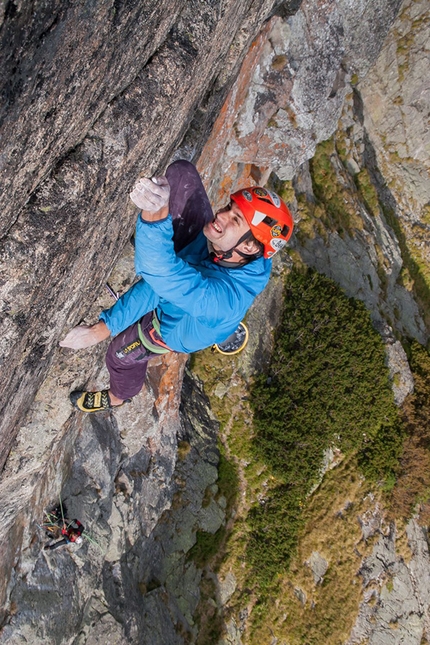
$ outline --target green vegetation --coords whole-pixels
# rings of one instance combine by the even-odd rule
[[[404,80],[405,76],[409,69],[409,56],[414,40],[414,32],[408,30],[406,34],[402,36],[398,35],[396,40],[397,44],[398,70],[398,79],[400,83]]]
[[[196,566],[200,568],[204,568],[208,562],[218,554],[223,540],[225,536],[225,527],[223,526],[214,533],[212,533],[205,531],[197,531],[195,544],[188,553],[188,557],[195,562]]]
[[[235,506],[239,492],[239,480],[237,467],[233,462],[228,460],[224,455],[223,447],[221,449],[220,460],[218,470],[218,478],[217,482],[219,489],[219,494],[225,497],[227,501],[227,509],[231,510]]]
[[[293,204],[296,198],[294,189],[291,180],[280,180],[275,173],[272,173],[269,178],[268,185],[269,188],[274,191],[289,205]]]
[[[317,489],[305,500],[302,510],[301,526],[297,538],[297,554],[291,559],[288,574],[276,578],[276,585],[258,594],[260,601],[251,614],[252,628],[247,643],[254,645],[270,642],[275,636],[280,643],[292,645],[338,645],[347,641],[355,622],[362,597],[362,587],[361,580],[357,573],[364,558],[371,554],[376,537],[363,540],[361,528],[357,518],[374,513],[377,506],[382,506],[380,490],[365,480],[358,470],[357,459],[353,455],[339,460],[336,466],[326,473]],[[328,567],[322,581],[316,584],[309,563],[313,552],[318,552],[327,562]],[[401,536],[404,541],[404,556],[406,560],[411,556],[406,534]]]
[[[254,573],[259,584],[265,587],[269,585],[275,573],[287,570],[301,524],[300,508],[310,491],[318,482],[324,452],[334,445],[346,453],[357,452],[361,469],[372,481],[384,480],[391,484],[402,442],[401,425],[389,383],[388,372],[384,365],[384,347],[379,336],[372,327],[369,314],[361,302],[348,299],[330,279],[309,270],[305,272],[293,271],[287,279],[285,307],[281,324],[276,337],[276,349],[268,373],[257,378],[251,393],[255,434],[253,449],[255,458],[266,464],[276,483],[261,502],[254,506],[248,516],[251,533],[247,555],[249,561],[255,566]]]
[[[392,512],[398,517],[408,519],[415,510],[418,503],[422,523],[428,524],[430,520],[430,357],[427,350],[415,342],[410,349],[410,363],[413,373],[415,386],[413,395],[408,398],[403,407],[403,418],[406,429],[406,435],[400,460],[400,470],[392,493],[391,502]]]
[[[319,216],[329,230],[336,230],[341,236],[345,231],[353,235],[355,230],[359,230],[363,228],[362,220],[358,213],[358,205],[354,197],[346,175],[340,163],[337,169],[333,163],[337,156],[333,139],[330,139],[319,144],[316,148],[315,155],[310,161],[310,171],[312,176],[313,190],[315,196],[322,211]]]
[[[379,198],[375,187],[372,182],[368,169],[364,167],[354,178],[359,193],[369,213],[375,216],[379,214]]]
[[[268,372],[260,375],[252,386],[241,379],[240,354],[233,359],[207,353],[196,356],[195,369],[204,382],[214,411],[222,423],[222,436],[228,459],[223,460],[219,482],[220,494],[229,496],[229,508],[236,507],[235,520],[222,535],[199,535],[194,558],[222,575],[232,569],[238,581],[237,590],[229,605],[235,616],[246,606],[250,612],[246,642],[250,645],[269,641],[274,634],[292,645],[346,642],[354,622],[361,596],[361,581],[355,578],[359,564],[372,548],[372,540],[363,542],[357,516],[374,510],[376,503],[392,505],[392,518],[407,517],[418,508],[423,522],[430,523],[430,359],[423,347],[412,345],[411,358],[417,390],[405,407],[403,423],[393,402],[382,342],[372,327],[364,304],[347,298],[332,281],[302,267],[286,279],[285,310],[276,337],[276,349]],[[338,158],[331,142],[323,143],[312,169],[314,186],[320,186],[317,205],[296,199],[309,233],[335,229],[352,234],[358,227],[344,208],[346,196],[339,180]],[[200,645],[218,643],[224,620],[211,599],[216,594],[209,576],[203,576]],[[421,302],[428,292],[421,267],[411,258],[403,235],[399,239],[406,259],[403,277],[414,290],[422,283]],[[375,215],[380,204],[367,170],[355,177],[357,195]],[[315,585],[310,568],[304,564],[316,550],[330,563],[322,584]],[[335,449],[337,467],[322,476],[323,454],[330,448]],[[294,200],[290,181],[272,187],[290,202]],[[404,531],[397,542],[406,560],[409,549]],[[384,259],[376,246],[382,272]],[[350,196],[351,210],[357,206]]]
[[[276,351],[273,357],[268,375],[262,375],[256,380],[251,397],[254,409],[254,424],[256,431],[255,450],[288,485],[303,485],[309,481],[314,482],[320,465],[322,452],[334,442],[343,450],[360,449],[376,439],[383,428],[398,428],[398,417],[389,382],[388,371],[384,368],[385,352],[381,338],[372,327],[369,314],[363,303],[346,297],[339,287],[330,279],[311,270],[303,272],[294,271],[287,277],[285,306],[281,324],[276,337]],[[377,467],[377,477],[383,477],[392,470],[392,460]]]
[[[296,552],[298,532],[302,525],[301,507],[302,503],[298,495],[294,495],[288,486],[280,486],[271,490],[267,500],[250,509],[247,520],[251,532],[247,547],[247,557],[255,572],[252,577],[258,584],[261,595],[261,600],[265,600],[264,590],[270,593],[273,580],[281,573],[287,570],[292,556]]]
[[[393,228],[399,243],[404,264],[404,268],[400,276],[404,286],[409,290],[412,289],[415,297],[421,309],[422,314],[427,326],[430,327],[430,269],[428,263],[424,255],[428,237],[428,224],[423,227],[419,225],[410,226],[404,223],[402,227],[400,220],[392,210],[382,205],[385,217],[389,225]],[[427,212],[425,209],[422,214],[424,218],[424,225]]]
[[[396,409],[389,384],[383,345],[362,303],[347,298],[332,281],[313,272],[295,270],[286,278],[285,309],[276,337],[276,350],[267,373],[258,376],[248,398],[244,381],[240,377],[240,355],[232,359],[205,352],[196,357],[195,369],[204,380],[213,406],[222,421],[222,432],[227,452],[220,464],[219,494],[228,497],[228,518],[235,507],[235,522],[213,535],[201,531],[191,554],[198,565],[222,575],[233,570],[239,585],[229,607],[236,617],[245,606],[251,610],[246,638],[249,645],[267,642],[274,636],[292,645],[346,642],[357,614],[362,588],[356,574],[361,562],[372,550],[372,539],[363,542],[357,516],[372,512],[382,496],[393,506],[393,517],[410,517],[418,502],[422,521],[430,522],[430,358],[427,351],[415,343],[409,350],[417,389],[404,408],[405,433]],[[212,578],[205,574],[202,579],[198,645],[213,645],[220,640],[226,619],[213,601],[217,592]],[[315,550],[325,558],[329,566],[321,584],[315,584],[310,567],[305,565]],[[337,466],[322,476],[320,472],[323,452],[330,447],[335,449]],[[410,554],[406,533],[399,528],[398,547],[406,559]],[[226,396],[216,396],[217,391],[230,382]],[[255,414],[251,424],[250,401]]]
[[[421,214],[421,218],[420,218],[423,224],[427,226],[430,226],[430,204],[426,204],[423,208]]]

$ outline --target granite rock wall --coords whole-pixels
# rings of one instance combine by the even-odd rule
[[[278,5],[288,9],[288,3],[271,0],[214,2],[104,2],[89,0],[83,3],[35,2],[28,3],[9,0],[3,6],[1,31],[2,105],[1,111],[2,241],[0,251],[0,284],[2,289],[0,346],[4,377],[1,382],[0,467],[4,465],[19,423],[33,398],[52,359],[54,346],[62,335],[85,315],[132,232],[135,214],[127,198],[137,176],[162,171],[184,135],[198,107],[205,101],[208,121],[225,96],[253,37]]]
[[[107,373],[101,367],[105,346],[74,355],[55,346],[64,332],[82,319],[94,321],[100,308],[111,304],[101,296],[107,275],[115,288],[125,289],[133,279],[132,252],[127,244],[136,217],[126,198],[137,175],[163,171],[171,158],[185,157],[197,162],[215,205],[242,181],[263,182],[272,171],[303,186],[310,186],[305,162],[314,154],[316,143],[331,136],[336,129],[354,75],[359,76],[363,107],[376,91],[365,83],[401,4],[396,0],[380,0],[374,3],[291,1],[132,2],[31,3],[9,0],[2,5],[2,69],[6,70],[1,117],[1,170],[5,188],[0,278],[2,292],[1,343],[1,464],[8,458],[0,484],[0,644],[21,642],[84,645],[100,643],[185,643],[196,638],[195,612],[200,572],[188,556],[199,529],[213,534],[224,520],[224,502],[216,487],[216,428],[196,383],[185,379],[183,409],[179,415],[179,393],[185,359],[165,359],[151,368],[147,385],[131,406],[93,420],[71,413],[67,393],[79,386],[101,387],[107,384]],[[342,252],[363,259],[347,269],[345,261],[330,262],[334,247],[315,237],[312,248],[295,241],[304,259],[341,282],[349,274],[353,296],[363,282],[366,304],[381,314],[381,328],[394,309],[394,299],[405,302],[398,329],[424,341],[428,332],[413,294],[396,282],[402,261],[396,236],[383,217],[372,219],[363,212],[369,230]],[[94,542],[46,554],[41,550],[45,538],[39,527],[44,510],[61,497],[89,529]],[[268,354],[271,326],[276,324],[282,296],[282,267],[276,263],[276,278],[251,313],[250,320],[255,326],[248,370],[259,369]],[[350,167],[360,169],[364,125],[382,175],[384,136],[371,129],[376,117],[369,106],[350,144]],[[377,277],[380,260],[367,251],[384,239],[386,274],[393,274],[391,300],[371,286],[364,269]],[[425,232],[426,198],[423,186],[418,208],[413,224]],[[419,1],[400,18],[423,29],[427,22],[417,11]],[[418,105],[424,114],[426,93],[423,73]],[[425,159],[415,144],[421,167],[413,177],[424,177]],[[419,38],[412,48],[416,61],[421,59]],[[403,201],[398,217],[412,210]]]

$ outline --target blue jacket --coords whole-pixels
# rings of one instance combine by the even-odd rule
[[[234,332],[255,298],[267,284],[271,269],[271,261],[261,258],[241,268],[231,269],[218,266],[210,258],[205,237],[202,232],[178,254],[174,253],[172,220],[170,215],[165,219],[154,223],[142,221],[139,214],[136,227],[135,248],[135,271],[142,279],[130,288],[110,309],[103,311],[100,317],[114,336],[136,322],[149,311],[156,310],[163,340],[173,351],[190,353],[223,341]]]

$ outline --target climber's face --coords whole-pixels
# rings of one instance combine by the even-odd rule
[[[232,200],[228,205],[217,212],[213,221],[205,225],[203,231],[205,236],[213,245],[215,250],[220,251],[228,251],[234,247],[242,236],[251,230],[245,219],[240,208]],[[256,252],[250,245],[250,241],[245,241],[240,244],[238,249],[247,254],[251,254]]]

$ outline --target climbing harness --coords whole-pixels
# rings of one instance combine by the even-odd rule
[[[155,354],[164,354],[172,351],[164,342],[161,337],[160,328],[160,324],[155,310],[153,311],[152,326],[148,329],[146,329],[147,335],[144,334],[141,325],[141,321],[138,322],[138,333],[140,341],[147,350]]]

